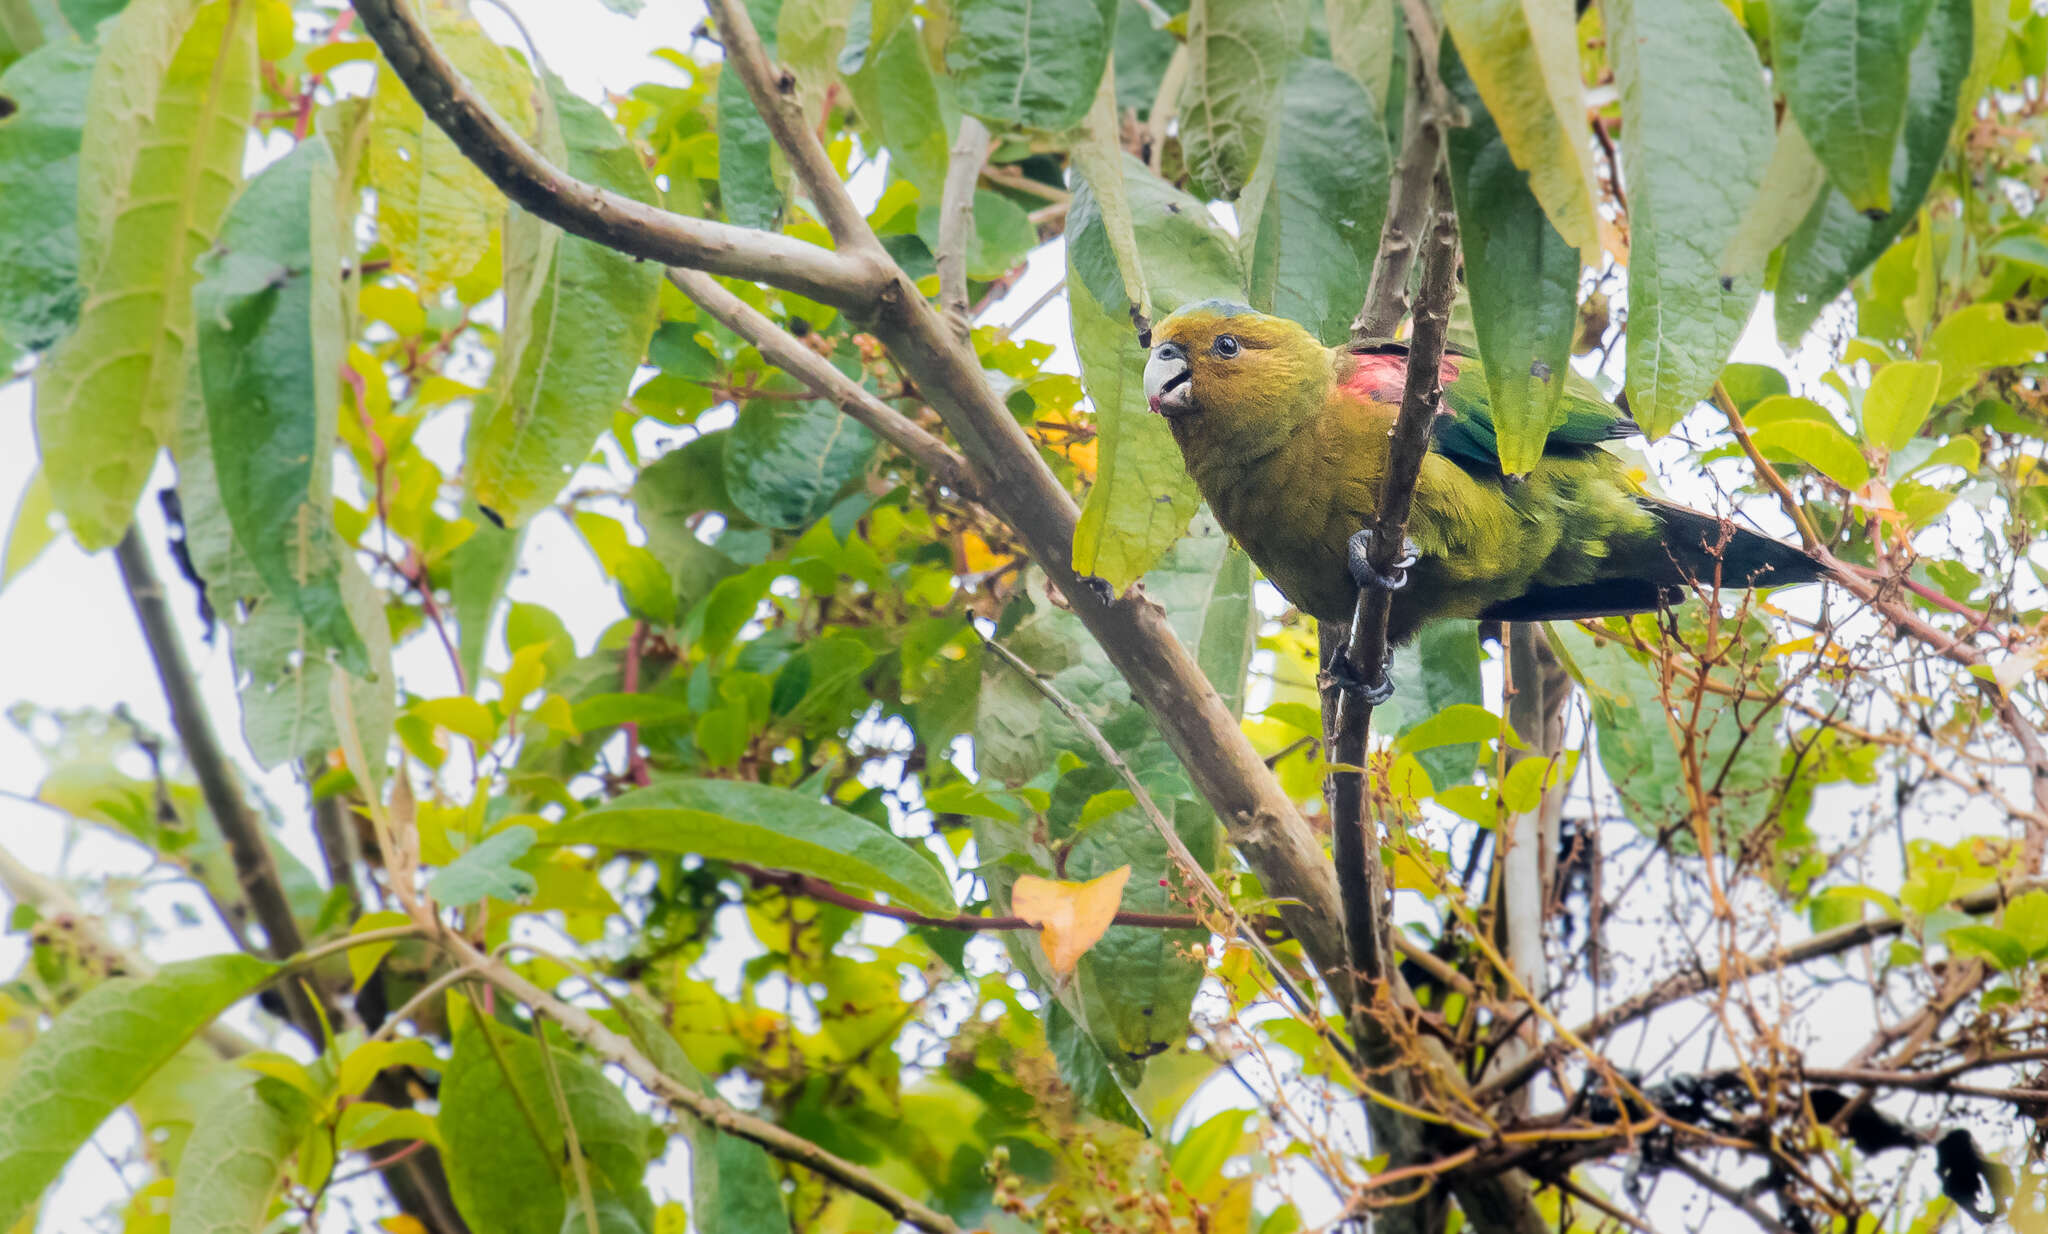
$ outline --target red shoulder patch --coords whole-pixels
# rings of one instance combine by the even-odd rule
[[[1354,366],[1338,387],[1343,391],[1374,402],[1398,404],[1403,397],[1407,368],[1407,356],[1381,353],[1356,356]],[[1445,356],[1441,362],[1440,381],[1447,387],[1458,378],[1457,357]]]

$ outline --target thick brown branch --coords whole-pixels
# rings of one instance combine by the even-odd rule
[[[708,0],[708,7],[718,27],[728,70],[737,71],[771,134],[790,161],[790,165],[841,250],[880,256],[880,245],[812,128],[813,119],[804,114],[794,73],[771,64],[745,4],[732,0]],[[675,264],[702,266],[699,262],[683,261]]]
[[[837,305],[853,302],[880,286],[881,270],[872,264],[782,235],[672,213],[577,180],[548,162],[526,140],[505,125],[432,42],[420,19],[404,0],[359,0],[354,10],[388,62],[426,112],[515,204],[569,232],[665,265],[684,265],[734,277],[771,280],[809,297]]]
[[[986,380],[978,362],[900,268],[843,248],[835,254],[772,236],[624,206],[546,164],[476,98],[396,0],[360,0],[364,25],[437,124],[515,202],[562,227],[634,256],[766,281],[863,317],[939,414],[986,480],[988,503],[1012,528],[1148,710],[1199,790],[1232,829],[1232,839],[1282,905],[1288,927],[1331,981],[1343,985],[1346,971],[1335,882],[1319,843],[1170,626],[1162,609],[1135,591],[1112,603],[1099,598],[1076,577],[1070,561],[1078,509]]]

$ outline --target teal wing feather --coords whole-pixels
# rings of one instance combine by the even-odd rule
[[[1497,438],[1484,371],[1478,358],[1462,347],[1446,347],[1446,359],[1457,375],[1444,386],[1445,412],[1433,424],[1434,448],[1467,469],[1498,475],[1499,462]],[[1572,370],[1567,375],[1556,418],[1545,445],[1546,456],[1577,457],[1604,442],[1638,435],[1642,431],[1626,410],[1606,400],[1592,382]],[[1374,355],[1406,355],[1405,343],[1367,343],[1355,350]]]

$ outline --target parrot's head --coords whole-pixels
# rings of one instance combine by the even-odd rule
[[[1301,325],[1236,304],[1211,299],[1184,307],[1153,327],[1151,351],[1143,375],[1150,410],[1169,418],[1179,431],[1192,428],[1190,417],[1199,422],[1205,437],[1219,440],[1254,433],[1291,431],[1300,420],[1320,409],[1331,378],[1330,353]]]

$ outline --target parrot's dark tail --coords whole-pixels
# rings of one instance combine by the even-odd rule
[[[1662,548],[1674,581],[1731,588],[1791,586],[1818,581],[1828,576],[1827,566],[1800,548],[1734,525],[1719,518],[1663,501],[1651,499],[1644,501],[1665,527]]]

